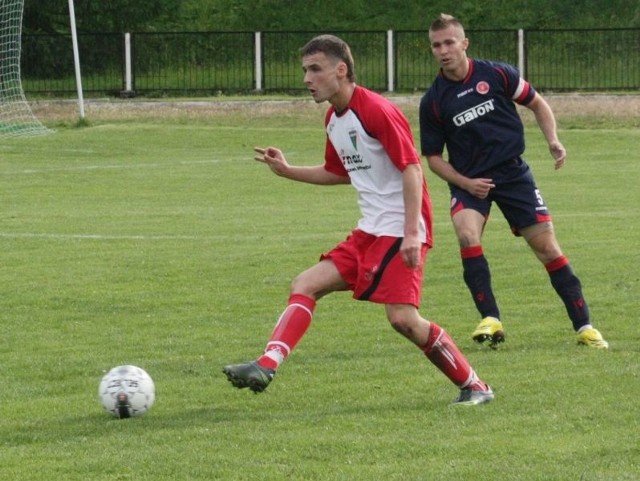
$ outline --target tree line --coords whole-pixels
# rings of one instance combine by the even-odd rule
[[[469,30],[504,29],[640,28],[640,2],[636,0],[580,0],[573,2],[550,0],[470,0],[454,4],[449,0],[389,0],[385,1],[365,0],[287,0],[113,0],[94,1],[78,0],[74,4],[78,32],[261,31],[419,30],[425,30],[433,19],[443,11],[459,18]],[[31,34],[54,33],[69,33],[68,2],[60,0],[24,0],[23,32]]]

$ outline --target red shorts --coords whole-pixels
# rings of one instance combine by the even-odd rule
[[[428,250],[427,244],[423,244],[420,263],[418,268],[412,269],[405,264],[400,255],[401,238],[386,236],[377,237],[356,229],[342,242],[329,252],[322,255],[321,260],[329,259],[334,263],[343,279],[348,285],[348,289],[353,291],[353,297],[358,300],[364,300],[384,304],[409,304],[419,308],[421,300],[423,266]]]

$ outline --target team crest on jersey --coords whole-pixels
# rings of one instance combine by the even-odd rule
[[[490,88],[489,84],[485,81],[480,81],[476,86],[476,91],[480,94],[485,95],[489,92]]]
[[[348,132],[349,137],[354,148],[357,152],[357,131],[354,129],[353,129]]]

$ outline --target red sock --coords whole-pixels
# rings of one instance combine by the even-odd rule
[[[310,326],[316,302],[311,298],[301,294],[292,294],[289,299],[287,308],[283,311],[276,325],[266,346],[264,353],[258,360],[258,364],[266,368],[275,369],[279,366],[295,347]]]
[[[456,385],[461,388],[480,382],[465,356],[463,355],[447,332],[435,323],[430,322],[430,328],[429,339],[422,349],[427,358],[440,370]],[[481,385],[480,389],[484,388],[484,384]]]

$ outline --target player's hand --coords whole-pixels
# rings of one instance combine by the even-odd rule
[[[254,147],[254,151],[258,154],[253,158],[259,162],[264,163],[275,173],[282,176],[289,167],[289,165],[282,151],[274,147],[260,148],[262,147]]]
[[[549,149],[551,154],[554,160],[555,171],[559,169],[564,165],[566,157],[566,151],[563,145],[558,141],[556,141],[549,144]]]
[[[403,261],[407,266],[413,269],[417,269],[419,267],[421,260],[421,252],[422,244],[418,236],[405,236],[400,247],[400,254]]]
[[[495,185],[491,179],[485,178],[476,178],[472,179],[468,179],[467,184],[463,187],[474,196],[483,199],[487,197],[491,189],[495,187]]]

